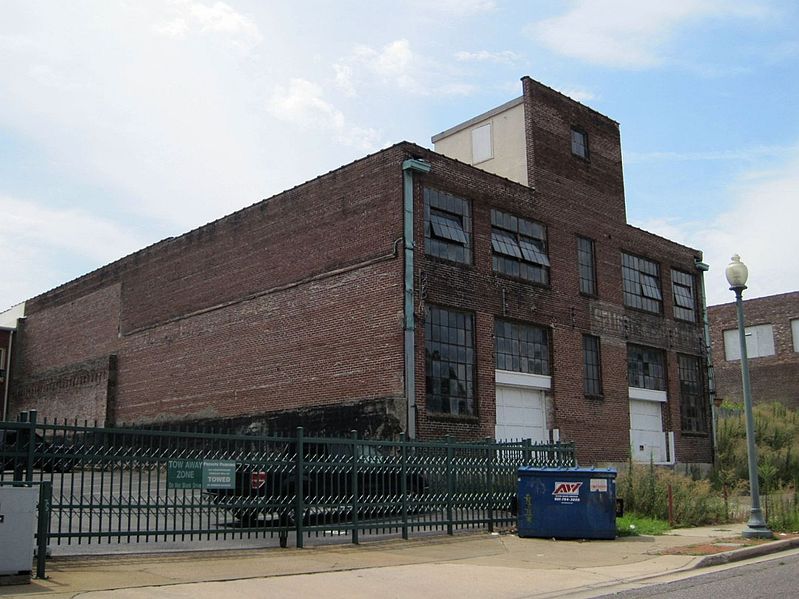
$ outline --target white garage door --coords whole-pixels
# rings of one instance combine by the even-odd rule
[[[655,463],[667,461],[665,435],[663,431],[661,402],[630,399],[630,418],[631,426],[630,435],[633,460],[638,461],[648,462],[652,459]]]
[[[544,391],[540,390],[497,385],[496,390],[496,421],[495,436],[497,440],[506,440],[531,439],[535,442],[547,442],[548,439],[544,409]]]

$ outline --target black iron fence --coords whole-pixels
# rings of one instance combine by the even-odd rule
[[[301,427],[293,437],[259,436],[192,430],[145,430],[134,428],[104,428],[75,423],[37,421],[36,412],[24,413],[17,422],[0,422],[0,482],[23,481],[30,483],[49,482],[52,490],[47,544],[77,544],[275,538],[285,547],[291,538],[299,548],[311,537],[347,538],[357,544],[363,535],[382,534],[408,536],[427,531],[453,532],[468,528],[502,529],[516,524],[512,509],[518,466],[574,466],[575,462],[573,444],[533,444],[526,440],[513,443],[397,440],[389,441],[305,436]]]

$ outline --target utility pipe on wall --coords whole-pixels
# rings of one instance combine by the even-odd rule
[[[415,352],[414,280],[414,200],[413,173],[429,173],[431,169],[430,163],[419,159],[407,159],[402,163],[403,177],[404,226],[403,234],[404,240],[404,352],[405,392],[407,408],[406,437],[413,440],[416,436]]]
[[[699,290],[701,297],[701,303],[703,331],[706,359],[706,371],[710,409],[713,450],[713,460],[715,461],[717,446],[717,410],[715,406],[715,388],[714,371],[712,353],[711,338],[705,290],[704,273],[708,271],[710,266],[696,258],[695,265],[700,274],[699,277]]]

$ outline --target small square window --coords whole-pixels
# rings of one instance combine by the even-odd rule
[[[588,139],[587,135],[584,131],[573,128],[571,130],[571,146],[572,154],[579,157],[587,160],[589,156],[588,147]]]

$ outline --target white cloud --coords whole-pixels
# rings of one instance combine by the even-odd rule
[[[45,207],[31,201],[0,195],[0,256],[4,256],[3,286],[0,292],[0,310],[12,304],[29,298],[47,289],[63,282],[64,273],[52,265],[57,262],[66,260],[95,267],[105,264],[128,254],[146,245],[145,239],[114,222],[77,209],[57,209]],[[73,271],[67,275],[76,276],[83,273]]]
[[[435,2],[431,2],[424,0],[417,0],[413,3],[418,5],[418,10],[428,13],[432,12],[436,13],[449,15],[457,17],[467,17],[492,12],[496,10],[496,2],[493,0],[438,0]]]
[[[749,268],[750,274],[746,296],[750,298],[799,290],[799,262],[795,259],[799,252],[799,238],[796,233],[796,224],[799,220],[799,152],[795,152],[792,158],[779,168],[767,173],[743,173],[729,189],[729,208],[707,222],[686,219],[652,220],[640,223],[640,227],[681,243],[703,250],[705,262],[712,268],[705,276],[709,304],[726,303],[734,299],[725,279],[724,271],[732,255],[738,253]]]
[[[465,62],[486,62],[502,64],[512,64],[521,60],[522,56],[515,52],[507,50],[505,51],[491,52],[486,50],[474,51],[476,52],[461,51],[456,53],[455,57],[458,61]]]
[[[158,20],[152,25],[153,31],[164,36],[179,39],[185,39],[191,32],[206,33],[217,33],[229,36],[232,44],[244,50],[249,50],[262,41],[262,36],[257,26],[252,19],[238,12],[228,5],[222,2],[217,2],[211,5],[189,0],[175,0],[168,5],[169,16]]]
[[[0,213],[3,217],[0,221],[0,237],[25,242],[19,245],[34,245],[40,247],[50,247],[101,263],[126,255],[144,245],[142,238],[126,230],[116,222],[99,217],[77,209],[57,209],[41,206],[29,200],[23,200],[0,194]]]
[[[393,88],[409,95],[422,96],[436,96],[465,95],[473,93],[477,89],[473,84],[461,82],[448,68],[434,60],[416,53],[412,48],[409,40],[403,38],[388,43],[378,49],[363,45],[356,45],[349,56],[343,58],[333,65],[336,85],[345,95],[356,96],[358,88],[369,88],[373,90],[379,86]]]
[[[581,88],[565,88],[561,90],[563,94],[579,102],[586,102],[595,100],[599,97],[596,94],[588,90]]]
[[[410,42],[406,39],[400,39],[389,43],[379,50],[363,45],[355,46],[353,53],[353,62],[364,67],[380,80],[385,83],[390,83],[407,91],[421,93],[423,91],[414,74],[415,70],[413,66],[415,61],[415,56],[410,47]]]
[[[290,81],[288,87],[279,86],[271,97],[267,109],[277,118],[298,125],[307,130],[317,128],[333,131],[341,143],[369,151],[376,149],[380,133],[376,130],[355,126],[348,122],[343,113],[323,98],[323,90],[319,85],[303,79],[296,78]]]
[[[730,3],[723,0],[670,0],[666,2],[642,2],[638,0],[578,0],[571,3],[571,8],[563,14],[533,23],[527,28],[530,35],[540,43],[556,53],[593,64],[621,68],[638,69],[656,66],[664,62],[663,47],[679,27],[706,17],[725,17],[748,18],[761,16],[766,10],[749,2]]]
[[[678,162],[711,161],[755,160],[766,158],[780,158],[798,150],[795,146],[774,145],[770,146],[760,145],[746,148],[741,148],[733,150],[725,150],[694,152],[681,152],[665,151],[638,153],[634,152],[625,153],[625,164],[672,161]]]

